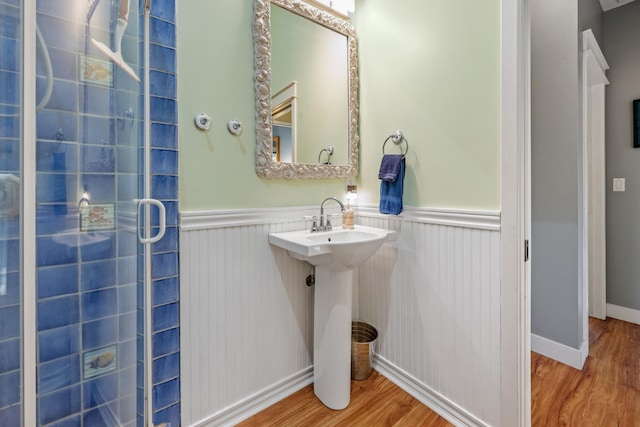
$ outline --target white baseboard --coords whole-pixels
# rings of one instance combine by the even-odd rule
[[[620,320],[640,325],[640,311],[638,310],[628,308],[611,304],[606,304],[606,316],[609,317]]]
[[[581,370],[588,355],[588,348],[583,341],[579,349],[575,349],[565,345],[531,333],[531,350],[535,352],[575,368]]]
[[[231,427],[269,407],[292,394],[307,386],[313,382],[313,367],[308,367],[302,371],[259,392],[221,411],[195,423],[190,427]]]
[[[395,384],[422,403],[456,426],[488,426],[488,425],[456,404],[419,381],[406,372],[385,359],[376,354],[374,361],[374,369]]]

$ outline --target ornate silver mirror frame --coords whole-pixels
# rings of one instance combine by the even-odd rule
[[[253,26],[254,48],[254,82],[256,106],[256,173],[262,177],[272,179],[319,178],[343,178],[357,175],[358,165],[358,72],[356,35],[353,26],[341,19],[298,0],[254,0],[254,21]],[[271,44],[270,3],[277,5],[346,36],[348,47],[348,97],[349,101],[348,112],[348,165],[334,165],[295,163],[280,163],[272,160],[272,139],[271,64]]]

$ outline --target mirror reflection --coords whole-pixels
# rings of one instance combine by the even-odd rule
[[[358,147],[357,120],[358,116],[357,93],[358,82],[355,31],[349,23],[299,0],[254,0],[254,43],[257,147],[256,152],[256,173],[265,178],[325,178],[355,176],[357,172]]]
[[[271,8],[272,103],[273,135],[280,136],[280,162],[347,164],[348,108],[348,48],[346,36],[273,4]],[[329,144],[336,147],[328,160],[326,148]],[[295,85],[295,95],[291,95],[290,88]],[[297,131],[292,133],[292,126]]]

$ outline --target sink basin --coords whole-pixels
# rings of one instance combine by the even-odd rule
[[[353,269],[372,256],[384,242],[395,239],[396,231],[356,225],[353,229],[348,230],[337,227],[333,230],[312,232],[308,230],[274,233],[269,234],[269,243],[287,250],[291,257],[306,261],[318,267],[325,267],[332,271],[347,271]]]
[[[313,348],[314,372],[314,394],[328,407],[335,410],[341,410],[348,406],[350,399],[350,367],[353,269],[368,259],[387,241],[394,240],[397,235],[394,231],[356,225],[354,229],[348,230],[336,227],[336,230],[310,232],[309,230],[275,233],[269,234],[269,243],[287,250],[291,257],[306,261],[316,266],[315,273],[314,308],[314,344]]]

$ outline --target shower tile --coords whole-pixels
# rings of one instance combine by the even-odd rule
[[[5,104],[16,105],[20,103],[20,77],[19,73],[11,71],[4,71],[0,70],[0,104]]]
[[[109,287],[116,285],[116,264],[115,260],[106,260],[108,261],[103,261],[87,263],[83,263],[81,268],[82,280],[82,291],[87,291],[96,290]]]
[[[167,227],[165,233],[165,234],[161,240],[153,244],[152,245],[152,252],[155,253],[174,251],[178,249],[178,227]],[[154,228],[154,233],[158,232]]]
[[[179,350],[179,329],[175,328],[154,334],[152,339],[153,353],[153,358],[158,357],[166,354],[173,353]]]
[[[0,375],[14,370],[20,369],[20,365],[21,359],[20,352],[21,348],[19,339],[13,339],[0,342]]]
[[[118,389],[118,373],[116,372],[82,383],[83,395],[83,409],[90,409],[117,399]]]
[[[175,8],[176,4],[176,0],[154,0],[151,4],[151,16],[157,17],[168,21],[175,22],[176,14]]]
[[[151,144],[153,148],[158,148],[177,149],[177,126],[168,124],[156,123],[152,123],[151,128]]]
[[[77,264],[72,264],[68,265],[43,268],[39,268],[37,274],[38,298],[41,299],[70,294],[78,292],[78,268]]]
[[[122,341],[136,338],[136,325],[137,323],[136,312],[132,312],[124,315],[119,316],[119,340]],[[134,305],[136,300],[133,298]]]
[[[78,231],[79,223],[77,213],[74,208],[72,212],[66,204],[49,204],[45,205],[41,204],[37,206],[36,215],[36,234],[40,236],[69,233],[74,233]]]
[[[81,396],[80,385],[48,394],[40,397],[39,408],[40,406],[40,422],[44,425],[63,418],[80,411],[81,403]]]
[[[168,329],[174,327],[178,326],[179,322],[179,303],[173,303],[165,305],[154,307],[153,314],[153,328],[154,332]]]
[[[0,106],[0,113],[5,114],[17,114],[16,116],[4,117],[0,117],[0,137],[7,138],[18,138],[20,135],[20,122],[19,109],[9,106]]]
[[[68,20],[62,19],[49,15],[38,13],[37,16],[37,23],[47,46],[56,47],[70,51],[74,51],[77,47],[78,35],[79,33],[78,26],[74,20]]]
[[[77,141],[78,136],[77,131],[78,120],[77,115],[69,112],[62,112],[44,109],[46,110],[41,110],[36,113],[37,131],[37,138],[40,140]]]
[[[40,203],[64,203],[68,202],[68,198],[74,201],[75,197],[74,192],[76,188],[76,183],[77,177],[75,174],[53,173],[37,173],[36,201]]]
[[[176,63],[176,50],[171,48],[165,47],[154,43],[150,43],[150,68],[153,69],[166,72],[175,73],[177,69]]]
[[[177,198],[178,178],[177,176],[159,175],[153,175],[152,178],[152,198],[160,200],[174,200]]]
[[[151,96],[151,121],[157,122],[173,124],[177,122],[177,114],[176,101],[173,99]]]
[[[2,52],[2,56],[0,59],[0,70],[19,71],[21,65],[20,60],[18,40],[6,37],[0,37],[0,52]],[[0,7],[0,14],[2,14],[4,8]],[[1,24],[4,18],[0,18],[0,22]]]
[[[115,158],[113,146],[101,145],[103,146],[89,145],[84,145],[82,148],[82,172],[103,173],[111,173],[115,172]]]
[[[79,304],[78,295],[50,299],[42,301],[38,303],[38,330],[42,331],[78,323],[79,321]]]
[[[11,239],[6,241],[7,248],[6,253],[6,266],[7,271],[17,271],[20,267],[20,244],[19,239]]]
[[[40,13],[46,13],[46,14],[69,20],[76,20],[77,10],[76,8],[71,7],[63,2],[55,2],[39,0],[37,2],[37,11]]]
[[[153,404],[154,408],[164,408],[171,405],[175,403],[179,400],[179,379],[175,379],[158,385],[154,385],[153,390]]]
[[[123,286],[118,288],[118,298],[119,302],[118,307],[118,313],[127,313],[135,310],[137,306],[137,302],[136,284]],[[135,321],[135,317],[133,320]]]
[[[3,325],[0,328],[0,340],[3,340],[18,337],[20,334],[20,306],[16,305],[12,306],[0,308],[0,325]]]
[[[78,85],[76,82],[72,82],[54,79],[51,96],[44,108],[60,111],[61,110],[75,112],[78,110]],[[43,99],[49,83],[45,77],[38,77],[36,80],[36,99],[39,104]]]
[[[79,353],[75,355],[58,359],[54,361],[46,363],[41,363],[38,376],[39,380],[39,393],[44,394],[58,390],[72,385],[80,381],[80,360]]]
[[[51,62],[52,72],[55,79],[60,79],[76,82],[78,74],[78,67],[77,54],[73,51],[51,47],[48,47],[49,54]],[[36,55],[36,72],[38,76],[45,76],[46,72],[44,66],[44,61],[41,54]]]
[[[135,366],[136,364],[137,348],[135,339],[130,341],[120,342],[118,348],[119,367],[121,370],[127,368],[132,368],[131,370],[134,374],[132,379],[130,380],[135,381],[136,379],[135,373],[136,369]]]
[[[170,379],[178,376],[180,371],[180,353],[174,353],[164,357],[158,358],[153,361],[153,377],[154,383],[161,383]]]
[[[8,172],[19,172],[21,166],[20,163],[20,142],[16,139],[0,139],[0,170]],[[2,133],[3,120],[0,116],[0,133]]]
[[[111,174],[106,174],[102,175],[96,174],[84,174],[81,179],[82,188],[86,188],[90,195],[91,203],[112,203],[115,199],[115,176]]]
[[[37,266],[39,267],[59,265],[77,263],[78,259],[78,251],[76,246],[71,246],[57,242],[54,240],[56,236],[51,237],[41,237],[37,238],[36,253],[37,251]]]
[[[81,427],[81,420],[80,415],[76,415],[76,416],[71,417],[64,420],[48,426],[46,427]]]
[[[181,418],[180,417],[180,405],[181,404],[177,403],[160,411],[155,412],[153,418],[153,422],[157,425],[161,425],[162,423],[166,423],[171,426],[179,426]]]
[[[137,404],[135,395],[124,395],[119,401],[119,413],[120,419],[123,424],[123,427],[135,427],[136,411],[136,404]],[[126,423],[131,422],[131,425]]]
[[[109,88],[86,84],[82,84],[79,89],[80,101],[80,107],[84,114],[112,117],[113,93]]]
[[[81,142],[95,144],[101,144],[114,145],[116,130],[115,120],[108,117],[98,117],[83,115],[80,116],[81,138]]]
[[[137,266],[137,259],[134,255],[133,257],[118,258],[118,276],[117,281],[118,285],[127,285],[132,284],[136,282],[138,273]]]
[[[166,278],[170,277],[177,276],[178,272],[178,257],[176,251],[171,253],[156,254],[152,255],[152,278],[155,279]]]
[[[76,353],[80,350],[79,346],[80,342],[79,324],[55,329],[48,331],[38,333],[39,344],[38,348],[39,352],[39,361],[40,363],[49,361]]]
[[[163,200],[162,202],[165,207],[166,215],[166,226],[174,226],[178,225],[178,216],[179,218],[177,202]],[[152,211],[151,223],[153,227],[159,226],[159,213],[157,209]]]
[[[138,188],[139,190],[138,182],[140,179],[140,175],[136,174],[127,174],[121,173],[117,175],[118,197],[118,201],[130,201],[138,197]]]
[[[164,72],[154,71],[150,71],[150,91],[151,95],[170,98],[176,98],[176,75]]]
[[[82,313],[82,320],[85,321],[93,320],[115,315],[117,312],[117,293],[115,288],[85,293],[81,295]]]
[[[116,233],[108,231],[99,231],[82,234],[79,235],[81,244],[80,248],[81,258],[83,262],[101,260],[113,258],[115,257],[116,249]],[[87,236],[88,241],[83,241],[83,236]]]
[[[21,22],[20,11],[18,8],[9,6],[2,5],[0,9],[0,36],[10,38],[14,38],[20,33],[21,29]]]
[[[100,427],[112,427],[115,414],[117,414],[117,403],[114,402],[108,405],[102,406],[90,411],[83,414],[83,426]]]
[[[20,401],[20,392],[21,388],[20,379],[20,371],[15,371],[7,374],[0,375],[0,408],[16,403]]]
[[[176,27],[173,23],[153,18],[150,18],[149,29],[149,37],[150,42],[169,47],[176,48]]]
[[[21,405],[17,403],[16,405],[6,408],[0,410],[0,420],[3,420],[7,426],[21,426]]]
[[[14,272],[7,273],[6,278],[6,294],[0,296],[0,307],[6,307],[20,304],[20,298],[22,293],[20,279],[20,275],[18,271]]]
[[[39,172],[59,172],[68,173],[77,171],[78,155],[78,149],[77,144],[45,141],[37,141],[36,146],[36,170]]]
[[[168,150],[153,149],[151,153],[151,164],[152,174],[169,174],[178,175],[178,151]]]
[[[82,346],[83,350],[93,349],[117,342],[117,317],[110,317],[96,321],[84,323],[82,326]],[[122,353],[118,353],[120,357]]]

